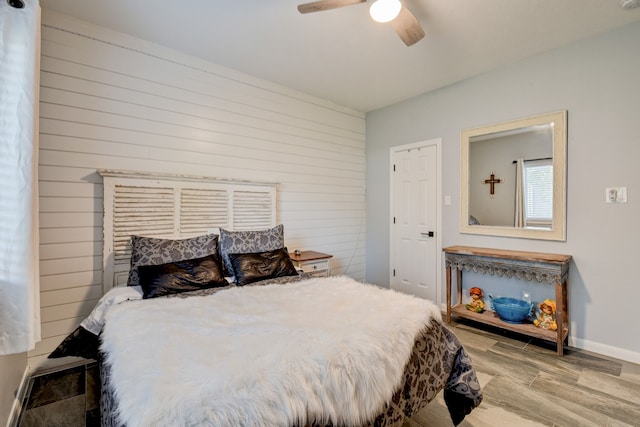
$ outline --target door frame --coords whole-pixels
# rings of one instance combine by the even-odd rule
[[[425,147],[436,146],[436,152],[436,228],[435,232],[436,244],[436,297],[434,303],[442,305],[441,299],[442,293],[442,275],[443,271],[442,260],[442,238],[441,234],[442,230],[442,138],[435,138],[414,143],[406,144],[399,146],[391,147],[389,153],[389,181],[390,185],[389,192],[390,196],[389,201],[389,267],[389,282],[391,285],[393,278],[393,269],[395,260],[393,248],[394,238],[393,212],[394,188],[393,182],[394,176],[393,166],[394,154],[398,152],[407,151]]]

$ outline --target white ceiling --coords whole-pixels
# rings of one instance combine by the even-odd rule
[[[362,112],[368,112],[545,51],[640,20],[640,8],[625,10],[619,7],[619,0],[402,0],[425,28],[426,38],[407,48],[388,24],[376,24],[368,15],[369,2],[324,12],[301,15],[297,11],[298,0],[39,0],[43,7],[181,51],[185,53],[320,97]]]

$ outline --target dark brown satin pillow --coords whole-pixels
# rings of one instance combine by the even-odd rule
[[[144,299],[152,298],[171,294],[196,290],[207,288],[227,286],[229,284],[223,276],[221,261],[218,255],[214,254],[205,257],[157,265],[139,266],[138,271]]]
[[[289,256],[287,248],[283,248],[269,251],[253,253],[233,254],[229,254],[229,259],[233,269],[236,285],[240,286],[267,279],[284,276],[290,276],[299,275]]]

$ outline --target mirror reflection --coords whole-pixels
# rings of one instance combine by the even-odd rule
[[[461,231],[469,233],[560,240],[564,240],[566,123],[566,112],[559,112],[463,131],[462,146],[462,200]]]
[[[469,187],[469,212],[471,225],[508,226],[529,228],[534,227],[551,228],[553,207],[553,152],[552,147],[553,137],[551,124],[520,128],[513,132],[500,132],[488,135],[481,135],[470,138]]]

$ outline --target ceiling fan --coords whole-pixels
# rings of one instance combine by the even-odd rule
[[[370,13],[373,19],[378,22],[390,22],[396,32],[402,40],[407,46],[411,46],[423,38],[425,33],[417,19],[399,0],[375,0],[370,9]],[[298,5],[298,11],[303,14],[328,10],[337,8],[366,2],[366,0],[321,0]]]

